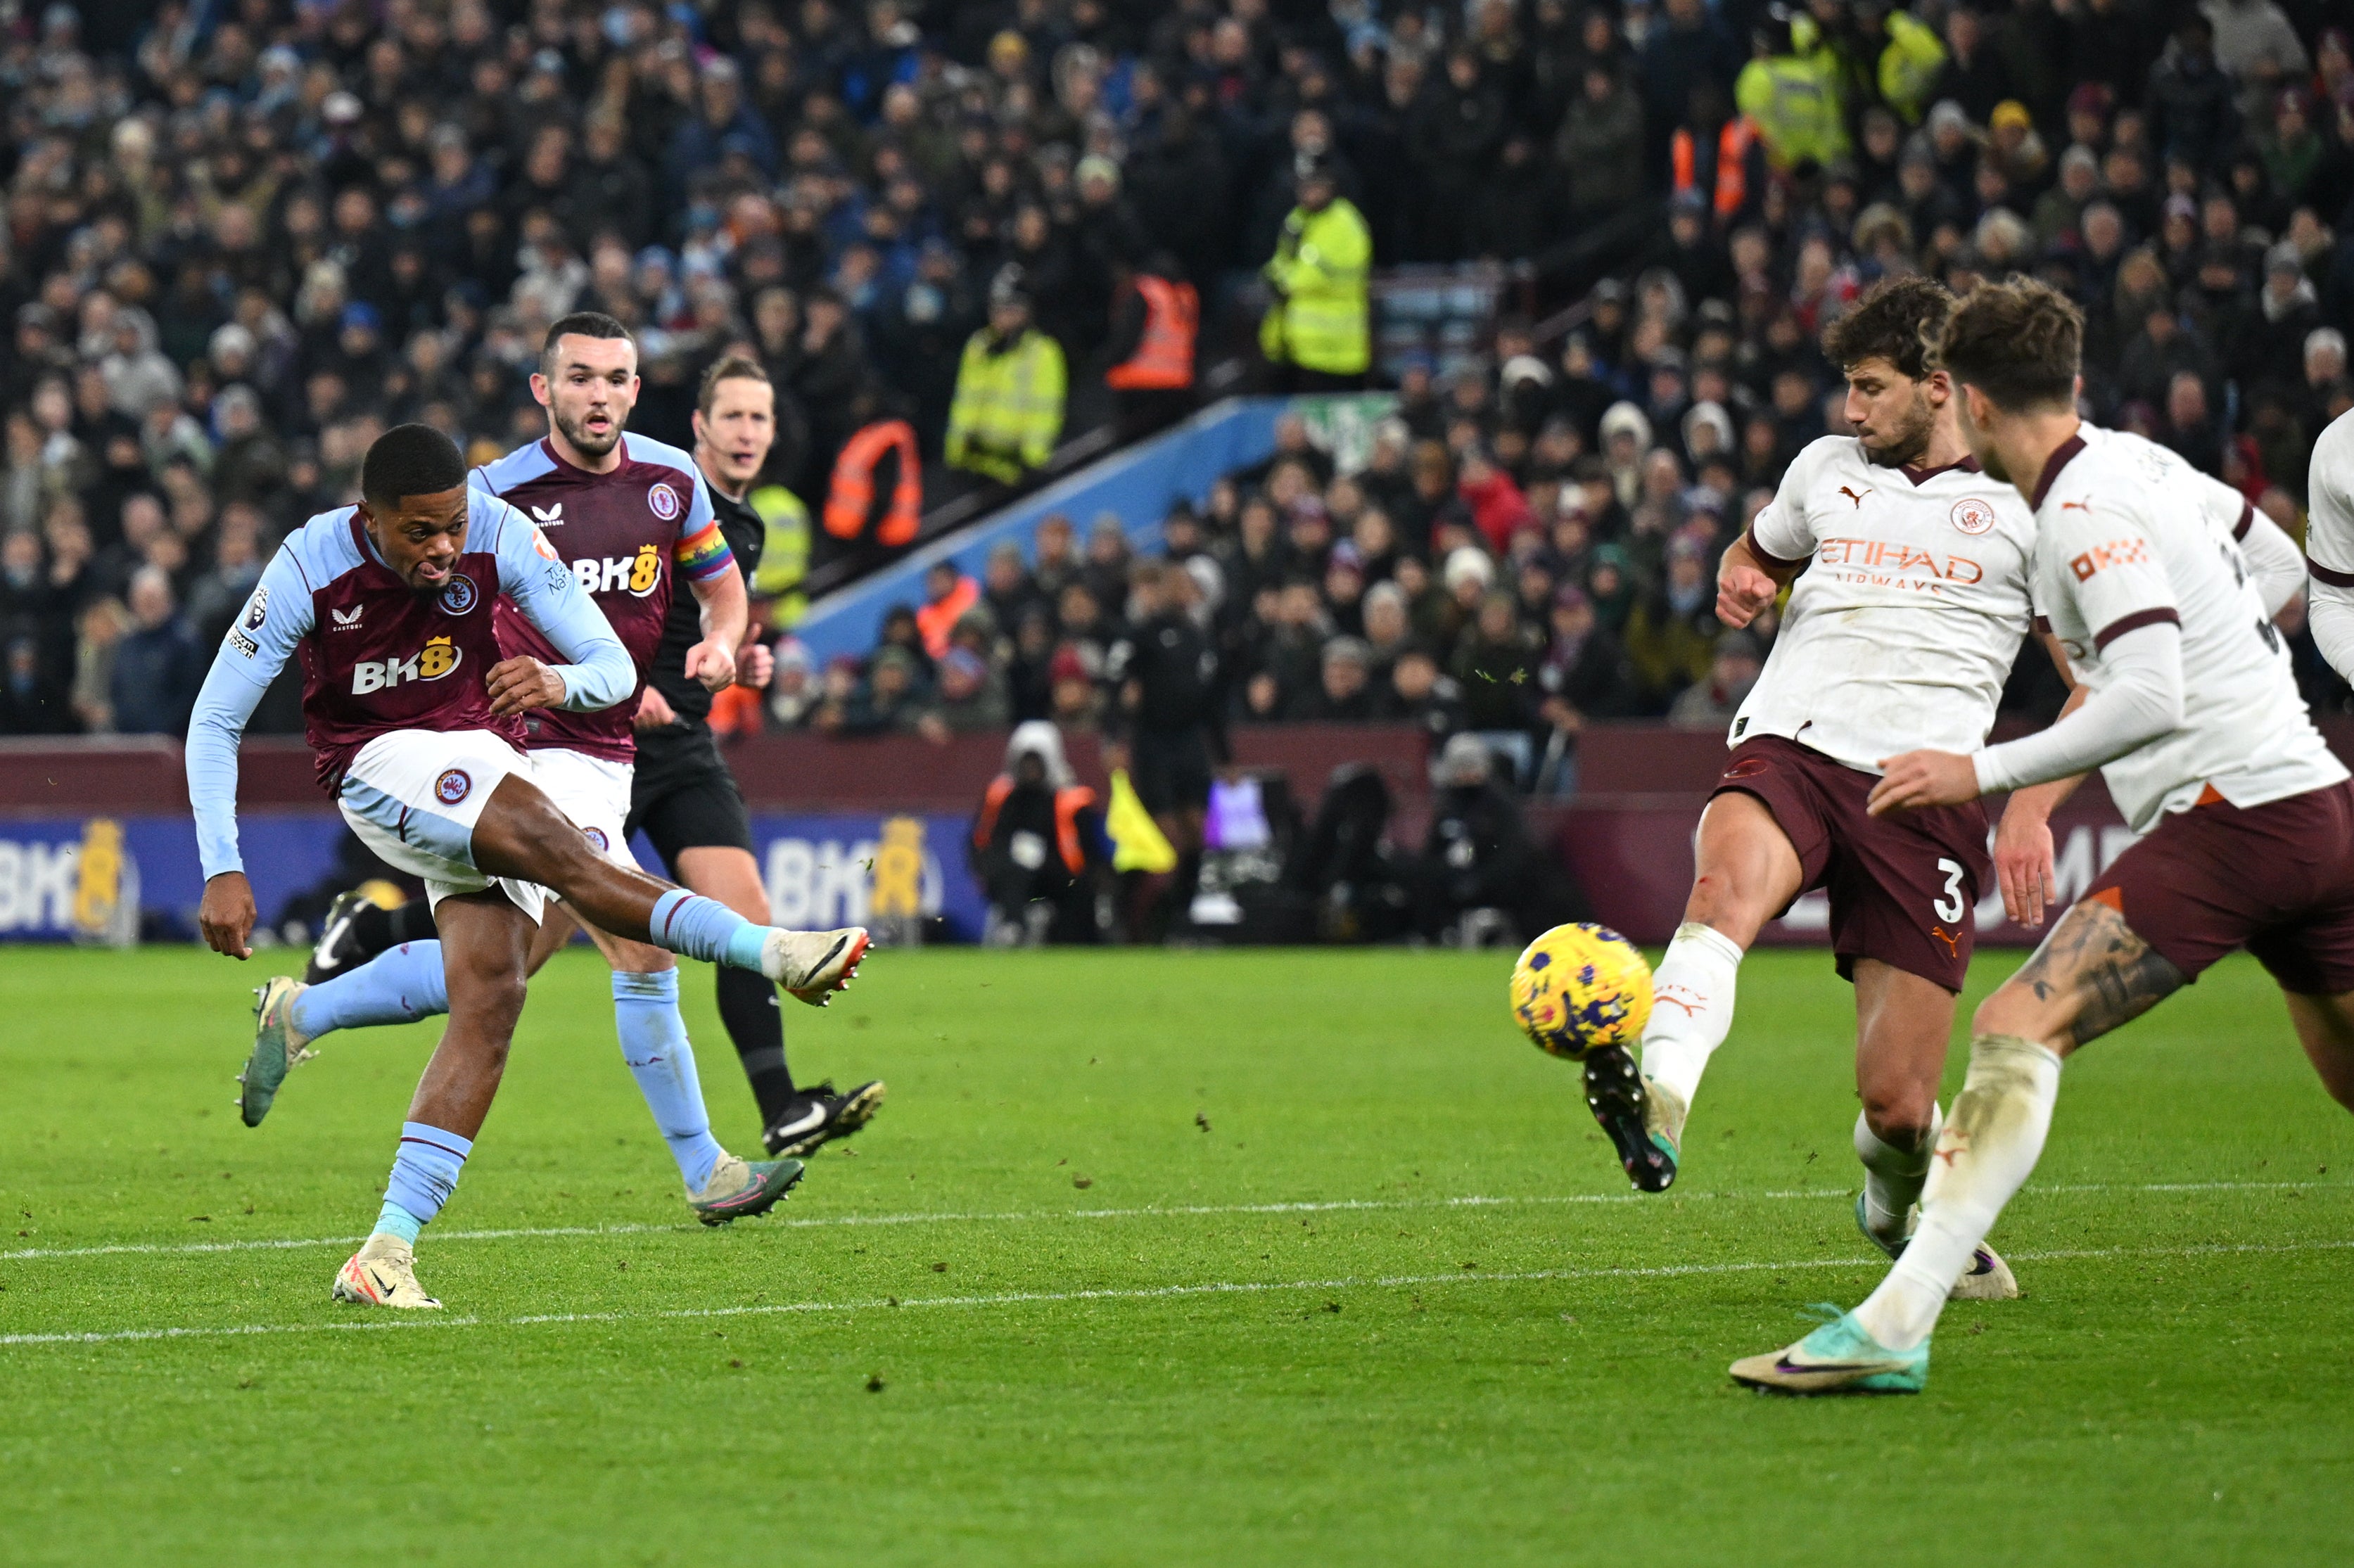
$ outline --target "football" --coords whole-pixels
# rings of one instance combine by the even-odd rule
[[[1564,1059],[1581,1060],[1595,1050],[1630,1044],[1639,1038],[1652,1006],[1652,976],[1647,961],[1632,943],[1614,930],[1588,922],[1556,926],[1530,943],[1515,963],[1510,981],[1510,1001],[1514,1018],[1538,1048]]]

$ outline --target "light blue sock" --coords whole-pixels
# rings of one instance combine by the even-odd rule
[[[678,1005],[677,970],[651,973],[615,972],[611,978],[617,1030],[623,1055],[690,1192],[700,1192],[709,1181],[714,1166],[725,1151],[711,1133],[690,1041]]]
[[[384,1205],[376,1228],[414,1242],[419,1229],[436,1216],[453,1191],[472,1147],[471,1140],[429,1124],[404,1121],[399,1147],[390,1173]]]
[[[687,957],[756,971],[759,969],[761,950],[770,927],[751,923],[716,900],[673,888],[660,896],[649,922],[652,943]]]
[[[387,1200],[383,1204],[379,1217],[374,1227],[374,1232],[394,1235],[414,1245],[424,1223],[397,1203]]]
[[[300,991],[288,1007],[288,1020],[295,1030],[310,1041],[341,1029],[407,1022],[446,1013],[449,1010],[441,944],[436,939],[400,944],[344,974]]]

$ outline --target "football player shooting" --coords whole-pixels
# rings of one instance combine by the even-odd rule
[[[610,932],[666,950],[805,980],[818,938],[751,924],[728,909],[600,855],[536,786],[518,745],[526,711],[594,712],[626,699],[634,683],[628,655],[608,622],[531,524],[504,502],[465,486],[462,459],[448,438],[424,425],[405,425],[378,439],[363,461],[361,504],[315,516],[281,546],[214,662],[192,717],[186,758],[206,881],[198,918],[204,940],[218,953],[247,959],[257,911],[239,853],[235,810],[239,741],[253,708],[290,655],[302,654],[306,728],[322,780],[354,832],[386,862],[423,880],[440,914],[450,1022],[413,1097],[376,1229],[335,1279],[337,1299],[407,1308],[439,1306],[416,1282],[412,1245],[450,1196],[498,1086],[523,997],[526,959],[548,889]],[[565,662],[501,656],[490,610],[503,594]]]
[[[1776,495],[1720,566],[1718,615],[1727,626],[1744,627],[1795,581],[1787,617],[1763,673],[1733,726],[1731,759],[1696,831],[1696,874],[1681,924],[1657,970],[1654,1006],[1643,1033],[1640,1072],[1621,1048],[1590,1054],[1584,1072],[1588,1102],[1638,1189],[1663,1192],[1676,1177],[1684,1121],[1708,1059],[1732,1028],[1737,967],[1764,926],[1810,887],[1827,889],[1838,970],[1855,986],[1859,1113],[1852,1139],[1866,1175],[1855,1218],[1868,1238],[1892,1255],[1902,1249],[1940,1124],[1936,1094],[1973,940],[1972,913],[1987,878],[1987,820],[1975,804],[1885,820],[1864,811],[1880,757],[1935,736],[1967,745],[1984,735],[2030,620],[2025,569],[2032,532],[2024,507],[1977,471],[1955,423],[1948,377],[1926,363],[1923,334],[1940,328],[1953,301],[1939,284],[1914,276],[1880,284],[1826,334],[1826,350],[1847,375],[1846,414],[1857,435],[1817,440],[1793,462]],[[1987,1252],[1963,1288],[1975,1296],[2015,1295],[2009,1269]]]
[[[1969,1072],[1936,1147],[1917,1233],[1865,1303],[1786,1349],[1734,1363],[1736,1380],[1785,1393],[1917,1392],[1926,1381],[1930,1335],[1949,1289],[2041,1153],[2066,1056],[2147,1011],[2232,949],[2247,946],[2281,986],[2295,1029],[2332,1096],[2354,1109],[2354,786],[2307,716],[2266,600],[2235,546],[2199,514],[2198,498],[2123,441],[2085,435],[2074,408],[2082,323],[2075,307],[2042,283],[2018,280],[1977,289],[1954,312],[1939,355],[1960,390],[1964,435],[1990,475],[2016,487],[2036,511],[2035,601],[2074,688],[2061,718],[2045,732],[1965,753],[1925,749],[1888,758],[1870,806],[1877,820],[1946,808],[2009,789],[2002,832],[2005,898],[2014,919],[2037,919],[2052,885],[2049,812],[2094,767],[2140,839],[2111,865],[1973,1018]]]
[[[692,630],[679,657],[688,677],[705,688],[729,684],[747,618],[747,593],[690,459],[674,449],[623,433],[639,388],[634,344],[618,320],[581,312],[551,325],[532,390],[548,410],[548,436],[472,473],[473,486],[530,509],[555,535],[551,547],[617,629],[642,683],[673,608],[673,567],[690,583],[695,606],[684,611]],[[794,1162],[745,1162],[714,1139],[677,994],[676,965],[663,950],[585,923],[613,971],[612,996],[620,1050],[677,1164],[691,1210],[710,1224],[766,1211],[801,1174]],[[443,964],[438,943],[414,940],[313,988],[280,979],[263,990],[244,1104],[249,1126],[266,1116],[284,1071],[323,1035],[338,1029],[397,1022],[440,1011],[448,1000],[434,986]],[[577,717],[547,715],[525,737],[535,780],[601,853],[628,867],[633,707]],[[854,929],[822,934],[828,955],[818,982],[798,992],[820,1004],[855,973],[866,936]],[[545,640],[507,603],[493,609],[502,650],[535,653]],[[543,922],[528,962],[534,974],[570,936],[574,922],[560,911]]]
[[[674,600],[636,714],[637,756],[626,835],[644,832],[676,881],[764,924],[769,909],[740,791],[718,750],[708,722],[713,690],[690,673],[697,630],[692,610]],[[861,1128],[879,1108],[886,1088],[878,1079],[837,1094],[830,1081],[798,1087],[787,1064],[782,1017],[775,988],[755,974],[722,968],[716,971],[718,1009],[759,1108],[765,1147],[772,1156],[801,1155]],[[767,524],[745,498],[767,461],[776,429],[774,387],[757,360],[729,355],[708,368],[699,387],[693,458],[708,489],[715,516],[745,583],[758,571]],[[771,654],[755,640],[740,648],[738,679],[746,686],[763,687],[770,678]]]

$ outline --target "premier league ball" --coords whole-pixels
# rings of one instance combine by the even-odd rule
[[[1510,999],[1514,1019],[1540,1050],[1564,1059],[1581,1060],[1593,1051],[1630,1044],[1639,1039],[1653,1003],[1651,971],[1639,951],[1618,933],[1590,922],[1559,926],[1534,939],[1520,955],[1511,976]]]

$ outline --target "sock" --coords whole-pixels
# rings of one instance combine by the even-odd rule
[[[787,1113],[796,1097],[796,1088],[787,1063],[781,1022],[782,1015],[776,987],[758,972],[721,966],[716,970],[718,1010],[758,1103],[764,1127],[775,1125]]]
[[[289,1022],[309,1041],[340,1029],[414,1022],[449,1012],[441,945],[438,941],[405,942],[342,974],[299,991],[288,1007]]]
[[[1734,1011],[1736,972],[1744,952],[1730,938],[1702,923],[1689,921],[1680,926],[1653,978],[1654,1003],[1642,1040],[1641,1065],[1644,1075],[1691,1105],[1710,1056],[1728,1034]]]
[[[398,1150],[392,1168],[377,1229],[414,1243],[419,1230],[437,1215],[452,1192],[472,1148],[472,1140],[427,1124],[404,1121]]]
[[[1865,1213],[1867,1224],[1877,1235],[1901,1240],[1906,1214],[1912,1204],[1920,1199],[1944,1120],[1935,1104],[1926,1137],[1918,1148],[1907,1150],[1887,1143],[1872,1131],[1862,1112],[1859,1112],[1853,1133],[1853,1146],[1865,1170]]]
[[[671,951],[706,961],[758,971],[769,927],[753,924],[717,901],[680,889],[673,889],[661,895],[649,920],[651,942]]]
[[[378,1219],[374,1227],[374,1233],[393,1235],[413,1246],[419,1236],[424,1222],[396,1202],[387,1200],[382,1206]]]
[[[725,1151],[711,1133],[692,1048],[678,1006],[677,970],[651,973],[614,972],[612,984],[616,1025],[623,1055],[690,1192],[700,1192],[709,1181],[713,1167]]]
[[[1922,1199],[1922,1221],[1904,1254],[1855,1315],[1875,1340],[1891,1350],[1910,1350],[1927,1338],[1954,1283],[1960,1278],[1999,1212],[2033,1169],[2047,1135],[2061,1074],[2061,1057],[2036,1042],[2014,1036],[1976,1035],[1965,1085],[1941,1133]]]

